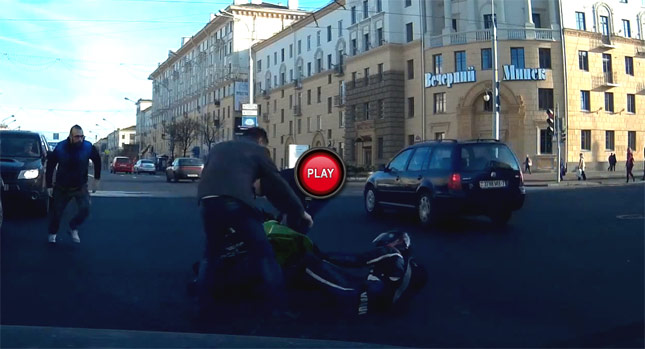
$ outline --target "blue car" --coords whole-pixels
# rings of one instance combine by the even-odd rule
[[[439,219],[455,215],[488,215],[497,225],[505,225],[511,217],[512,212],[521,208],[525,199],[525,189],[519,163],[516,157],[506,144],[492,140],[474,140],[470,141],[440,140],[415,144],[400,151],[388,164],[371,175],[365,184],[364,193],[365,210],[371,215],[377,215],[383,208],[416,210],[421,225],[429,225]]]

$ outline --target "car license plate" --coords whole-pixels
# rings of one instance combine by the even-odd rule
[[[506,181],[504,180],[491,180],[489,181],[481,181],[479,182],[480,186],[480,188],[485,189],[498,188],[502,188],[506,187]]]
[[[191,177],[198,177],[198,175],[196,174],[189,174],[186,176]]]

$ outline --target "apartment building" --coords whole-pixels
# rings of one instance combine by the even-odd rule
[[[218,14],[211,15],[211,20],[198,32],[191,37],[182,39],[182,46],[176,51],[170,51],[167,58],[148,78],[153,81],[153,91],[151,143],[157,155],[173,156],[164,126],[183,117],[193,118],[203,123],[209,123],[217,129],[217,142],[234,138],[235,128],[241,124],[241,104],[249,102],[249,51],[252,44],[269,38],[292,23],[304,17],[306,13],[297,9],[298,4],[296,0],[290,0],[287,6],[277,5],[255,0],[251,1],[235,0],[234,3]],[[200,139],[194,146],[204,148],[204,140]]]
[[[585,1],[563,1],[563,24],[566,55],[565,59],[567,79],[567,161],[571,164],[576,163],[581,152],[592,168],[606,169],[609,155],[615,153],[619,162],[626,160],[627,146],[635,151],[636,160],[643,160],[645,139],[645,2],[630,0],[608,0],[603,2]]]
[[[343,67],[347,50],[348,34],[346,28],[346,16],[343,10],[344,0],[333,2],[282,31],[253,47],[256,75],[255,81],[256,89],[255,101],[258,105],[259,124],[268,131],[271,152],[277,166],[285,168],[288,164],[288,153],[289,145],[294,144],[333,148],[342,155],[344,151],[344,124],[345,78]]]
[[[135,102],[136,106],[135,143],[139,145],[139,150],[141,155],[149,155],[151,150],[154,151],[152,143],[152,137],[151,133],[152,129],[152,122],[151,118],[152,114],[152,100],[148,99],[140,99]]]

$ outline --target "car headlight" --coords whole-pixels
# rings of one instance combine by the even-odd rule
[[[24,170],[20,171],[18,178],[19,179],[34,179],[38,177],[39,175],[39,170],[37,169],[33,169],[29,170]]]

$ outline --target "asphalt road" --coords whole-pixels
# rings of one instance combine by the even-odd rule
[[[62,229],[56,246],[46,244],[46,219],[35,219],[15,212],[4,220],[1,238],[1,325],[16,325],[236,334],[337,340],[416,347],[534,347],[557,346],[594,347],[615,346],[644,347],[644,208],[645,188],[642,184],[568,189],[530,189],[524,208],[516,213],[506,229],[496,229],[484,218],[466,218],[426,230],[419,228],[409,214],[387,214],[377,219],[368,218],[363,212],[360,185],[351,184],[319,214],[310,237],[324,250],[355,252],[369,248],[372,237],[389,228],[404,228],[411,234],[416,258],[429,270],[429,284],[407,305],[394,314],[358,319],[339,318],[331,311],[318,318],[307,317],[284,323],[260,321],[245,313],[217,314],[217,320],[207,325],[197,322],[184,286],[191,277],[190,265],[200,257],[203,235],[194,195],[197,183],[165,183],[165,177],[104,174],[101,193],[92,199],[92,214],[80,231],[82,243],[76,246]],[[161,195],[132,195],[127,193],[165,193]]]

